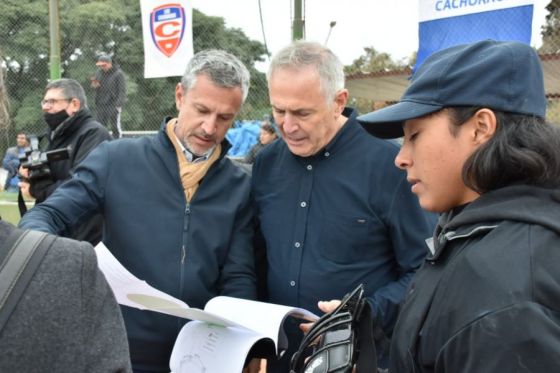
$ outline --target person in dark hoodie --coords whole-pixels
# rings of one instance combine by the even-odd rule
[[[403,145],[395,160],[396,167],[406,170],[411,189],[424,209],[442,214],[429,247],[430,253],[412,280],[393,333],[390,372],[553,372],[560,368],[560,195],[560,129],[545,122],[546,102],[542,69],[538,55],[530,46],[516,42],[502,42],[486,40],[466,45],[455,46],[433,54],[417,70],[399,103],[358,118],[370,133],[383,138],[404,137]]]
[[[44,98],[41,102],[44,118],[48,126],[46,136],[49,141],[45,151],[68,148],[69,158],[49,162],[50,174],[43,177],[31,178],[28,168],[20,167],[20,174],[23,178],[19,185],[23,195],[35,198],[36,204],[44,201],[65,181],[70,178],[75,167],[100,143],[112,139],[107,129],[94,119],[87,106],[87,101],[84,89],[75,79],[60,79],[51,82],[46,86]],[[75,239],[87,241],[94,245],[101,240],[103,221],[101,215],[97,214],[89,220],[69,231],[63,233],[63,235]]]
[[[91,86],[95,91],[95,110],[97,119],[104,125],[111,130],[114,138],[119,138],[122,136],[121,117],[122,109],[126,99],[126,80],[123,72],[113,61],[112,57],[108,55],[100,55],[97,60],[96,65],[98,69],[95,76],[91,80]]]

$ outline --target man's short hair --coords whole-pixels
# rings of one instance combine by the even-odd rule
[[[250,73],[242,62],[234,55],[222,50],[210,49],[196,53],[189,62],[181,81],[182,86],[187,90],[194,87],[198,75],[206,75],[212,82],[221,87],[228,88],[241,87],[243,100],[244,102],[248,94],[250,83]]]
[[[328,102],[334,100],[337,92],[344,88],[345,83],[344,66],[336,55],[329,49],[323,45],[315,42],[301,41],[296,41],[277,52],[273,57],[267,73],[267,79],[269,80],[276,69],[283,68],[291,68],[298,69],[308,67],[315,67],[319,75],[322,90]]]
[[[80,103],[80,108],[87,108],[87,100],[85,92],[83,88],[79,82],[73,79],[64,78],[56,80],[49,82],[45,89],[45,93],[51,89],[61,89],[66,99],[71,99],[76,98]]]

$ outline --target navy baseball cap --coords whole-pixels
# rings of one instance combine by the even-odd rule
[[[533,48],[523,43],[486,40],[470,44],[454,46],[437,52],[428,57],[411,78],[411,82],[398,103],[370,113],[362,115],[357,118],[368,132],[377,137],[384,138],[395,138],[404,136],[402,126],[404,121],[424,116],[447,107],[461,106],[484,107],[501,111],[535,116],[545,118],[546,112],[546,101],[542,68],[537,54]]]

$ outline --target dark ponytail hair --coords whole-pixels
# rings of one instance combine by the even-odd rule
[[[514,113],[507,113],[491,109],[497,117],[497,127],[494,136],[474,152],[465,162],[462,173],[464,184],[480,194],[514,184],[522,184],[553,188],[560,186],[560,128],[547,124],[544,118]],[[459,126],[472,117],[481,107],[452,107],[447,110],[452,123],[451,132],[456,133]]]

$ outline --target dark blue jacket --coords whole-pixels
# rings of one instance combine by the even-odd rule
[[[386,332],[390,332],[409,281],[427,252],[424,240],[430,236],[437,218],[421,210],[416,197],[412,194],[404,172],[396,168],[393,162],[398,150],[397,144],[369,136],[356,120],[356,113],[347,108],[344,113],[349,119],[332,141],[315,156],[303,158],[292,154],[284,141],[277,141],[264,148],[259,154],[253,168],[253,189],[257,217],[266,243],[268,263],[268,293],[270,302],[305,308],[318,313],[317,300],[339,299],[360,283],[364,283],[367,296],[381,320]]]
[[[176,151],[164,130],[165,122],[157,136],[132,139],[124,139],[102,144],[80,164],[71,180],[59,187],[47,201],[29,211],[20,223],[21,227],[57,233],[61,233],[75,222],[79,222],[95,211],[101,211],[105,218],[104,243],[129,271],[152,286],[186,302],[191,307],[202,308],[209,299],[219,294],[247,298],[255,298],[254,262],[251,242],[253,233],[251,224],[252,216],[249,199],[251,179],[224,156],[228,146],[222,146],[222,157],[211,166],[190,203],[187,203],[179,175]],[[133,369],[169,371],[169,358],[174,341],[185,320],[153,312],[122,307],[129,340]]]

